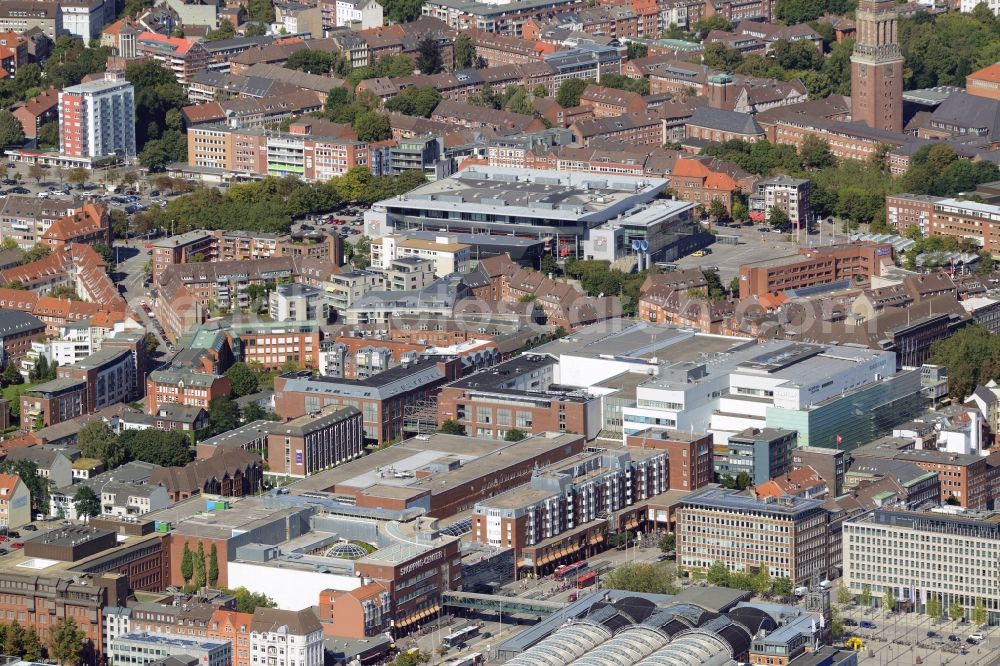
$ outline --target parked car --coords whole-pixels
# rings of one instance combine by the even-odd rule
[[[978,642],[984,640],[985,636],[981,633],[977,632],[976,633],[970,634],[969,638],[970,640]]]
[[[15,542],[11,544],[11,548],[14,549],[22,549],[24,544],[20,542]]]
[[[876,629],[877,625],[874,623],[863,619],[860,623],[860,627],[864,629]]]
[[[949,641],[954,642],[960,642],[960,638],[956,635],[955,634],[951,634],[947,637]]]
[[[927,631],[926,636],[929,638],[937,638],[939,635],[934,631]]]
[[[844,618],[843,621],[844,626],[848,626],[853,627],[858,626],[858,623],[854,620],[850,618]]]

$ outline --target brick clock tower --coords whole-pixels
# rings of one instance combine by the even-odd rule
[[[856,16],[856,44],[851,58],[852,68],[851,91],[852,120],[863,122],[872,128],[901,132],[903,128],[903,59],[899,47],[897,35],[898,14],[893,0],[860,0]]]

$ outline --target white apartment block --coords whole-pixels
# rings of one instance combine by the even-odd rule
[[[336,0],[336,26],[349,26],[353,23],[360,23],[360,29],[369,29],[383,26],[383,6],[374,0]]]
[[[62,154],[69,157],[86,158],[98,158],[117,155],[123,157],[136,155],[134,88],[127,80],[104,79],[69,87],[59,93],[60,145]]]
[[[255,612],[250,635],[250,644],[251,666],[324,666],[323,631],[318,619],[310,608],[299,611],[257,608]]]
[[[371,266],[387,271],[391,266],[393,260],[405,257],[427,258],[433,263],[435,277],[442,277],[457,272],[466,272],[470,269],[471,253],[471,246],[458,242],[456,237],[451,235],[441,235],[432,240],[412,238],[402,234],[387,234],[371,242]]]
[[[989,613],[989,624],[1000,623],[1000,535],[1000,524],[995,513],[961,511],[956,507],[943,507],[925,512],[881,509],[844,523],[842,535],[843,582],[853,594],[859,595],[867,588],[877,604],[889,590],[897,602],[905,603],[918,612],[925,613],[928,600],[933,597],[941,603],[942,613],[946,613],[951,603],[958,602],[969,617],[978,600],[982,601]]]

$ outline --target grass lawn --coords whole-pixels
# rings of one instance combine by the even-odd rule
[[[34,386],[34,384],[24,383],[25,384],[10,385],[3,389],[0,393],[5,401],[9,404],[11,404],[16,401],[17,397],[29,390]]]

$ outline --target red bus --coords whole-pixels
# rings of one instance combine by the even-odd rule
[[[598,576],[598,572],[589,572],[578,577],[575,582],[575,587],[580,588],[587,587],[596,583]]]
[[[556,569],[554,573],[555,580],[564,580],[579,574],[585,570],[588,566],[586,562],[581,561],[570,564],[561,566]]]

